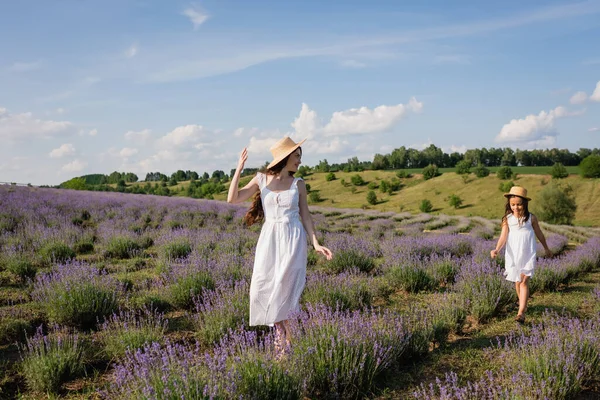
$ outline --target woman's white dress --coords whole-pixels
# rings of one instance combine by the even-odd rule
[[[532,214],[528,220],[520,223],[518,218],[511,214],[507,218],[508,228],[509,230],[505,253],[505,275],[507,280],[514,282],[521,282],[521,274],[527,276],[532,276],[535,268],[537,250],[535,233],[531,224]]]
[[[252,278],[250,288],[250,325],[270,325],[288,319],[290,314],[299,310],[299,301],[305,285],[307,258],[307,244],[306,233],[301,221],[299,210],[299,193],[297,185],[299,178],[295,178],[289,189],[281,192],[272,192],[266,186],[266,175],[259,173],[258,180],[265,218],[257,245]]]

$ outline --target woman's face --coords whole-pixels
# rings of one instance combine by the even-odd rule
[[[296,172],[298,169],[301,163],[301,159],[302,155],[301,149],[298,148],[290,155],[286,164],[286,169],[291,172]]]

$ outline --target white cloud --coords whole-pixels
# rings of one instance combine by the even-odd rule
[[[323,126],[316,112],[310,109],[308,105],[303,102],[299,116],[291,124],[298,136],[302,138],[312,138],[318,135],[331,136],[341,136],[355,134],[373,134],[388,131],[410,111],[417,113],[422,111],[423,103],[419,102],[413,96],[407,105],[400,104],[393,106],[382,105],[372,109],[366,107],[354,108],[343,111],[334,112],[331,118],[327,124]]]
[[[408,105],[400,104],[393,106],[380,105],[372,110],[366,107],[356,108],[338,112],[334,112],[330,121],[323,129],[325,135],[330,136],[356,134],[368,134],[384,132],[392,128],[399,120],[403,118],[409,110],[416,113],[422,111],[423,105],[420,101],[419,103],[414,97],[409,101]]]
[[[71,122],[65,121],[42,120],[34,118],[32,113],[11,114],[5,108],[0,108],[0,139],[13,140],[24,140],[36,138],[45,138],[65,136],[75,133],[75,127]]]
[[[199,142],[207,136],[208,132],[202,125],[184,125],[176,128],[158,140],[157,143],[159,147],[180,147],[182,146],[193,145]]]
[[[131,130],[126,132],[124,136],[126,140],[135,141],[144,143],[149,139],[151,134],[151,130],[149,129],[143,129],[145,130],[137,131],[133,131]]]
[[[306,138],[312,138],[317,131],[321,129],[321,124],[315,111],[310,109],[308,105],[302,102],[301,110],[299,116],[290,124],[295,130],[299,137]]]
[[[133,43],[125,52],[125,57],[128,58],[132,58],[136,56],[139,50],[139,47],[137,43]]]
[[[61,170],[65,172],[79,172],[83,170],[84,170],[87,165],[87,163],[83,161],[77,160],[75,160],[65,165],[64,164]]]
[[[586,93],[582,91],[579,91],[573,95],[570,99],[570,103],[573,104],[582,104],[586,102],[588,98],[588,97]]]
[[[130,148],[124,147],[119,153],[120,156],[124,158],[130,157],[138,153],[138,149],[134,148]]]
[[[98,132],[97,129],[93,129],[91,130],[87,133],[91,136],[96,136]]]
[[[197,5],[193,5],[184,10],[182,14],[188,17],[193,24],[195,31],[201,25],[208,19],[209,15],[204,11]]]
[[[537,115],[529,115],[522,119],[514,119],[503,126],[500,132],[495,139],[497,143],[501,143],[522,144],[526,146],[541,146],[545,144],[555,144],[555,138],[558,134],[555,127],[555,121],[559,118],[582,115],[586,110],[570,112],[564,107],[560,106],[548,112],[542,111]]]
[[[57,108],[55,111],[56,113],[60,115],[65,113],[66,110],[63,108]]]
[[[74,146],[69,143],[65,143],[67,144],[62,144],[59,148],[53,149],[48,155],[52,158],[62,158],[62,157],[75,154],[76,150]]]
[[[255,127],[253,128],[246,128],[240,127],[235,130],[233,134],[235,138],[236,137],[251,136],[257,134],[259,131],[259,129]]]
[[[599,132],[600,130],[600,128],[598,127],[591,127],[593,128],[589,128],[588,131],[591,132]]]
[[[39,69],[42,65],[42,61],[36,61],[32,62],[16,62],[8,68],[10,70],[8,71],[17,72],[27,72]]]
[[[458,146],[456,145],[450,145],[450,146],[442,148],[444,152],[449,153],[453,153],[455,152],[463,154],[468,150],[467,146],[463,145]]]
[[[595,89],[590,97],[589,96],[590,101],[600,102],[600,81],[598,81],[596,85]]]
[[[257,154],[264,155],[269,153],[269,148],[282,138],[280,137],[275,137],[263,138],[251,137],[250,142],[247,147],[248,153],[253,154]]]

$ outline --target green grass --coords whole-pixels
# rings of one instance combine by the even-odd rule
[[[380,201],[377,205],[368,205],[366,198],[368,190],[367,185],[355,187],[349,184],[351,176],[357,173],[336,172],[337,180],[326,182],[326,173],[315,173],[305,177],[306,182],[311,185],[311,190],[318,190],[322,201],[317,204],[321,207],[350,208],[366,208],[386,212],[403,212],[420,213],[419,206],[423,199],[429,199],[433,205],[433,212],[454,216],[479,216],[489,219],[501,219],[504,209],[505,199],[498,186],[502,181],[493,174],[484,178],[478,178],[471,173],[466,184],[461,176],[454,173],[445,173],[435,178],[426,181],[419,175],[414,175],[410,178],[401,179],[402,188],[391,195],[376,192]],[[577,175],[572,175],[560,181],[573,187],[578,208],[575,214],[574,224],[584,226],[600,226],[600,179],[584,179]],[[551,167],[516,167],[512,169],[519,175],[511,180],[517,185],[525,187],[532,198],[529,211],[536,212],[536,195],[553,179],[548,175],[543,175],[544,171]],[[390,180],[396,176],[396,171],[365,171],[359,173],[368,185],[371,181]],[[463,205],[456,209],[448,204],[448,199],[453,193],[463,199]],[[218,200],[225,200],[226,192],[214,196]],[[346,186],[340,185],[341,178],[347,182]],[[535,174],[524,173],[536,170]],[[523,172],[518,168],[526,168]]]

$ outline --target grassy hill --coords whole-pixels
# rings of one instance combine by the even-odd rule
[[[379,202],[375,205],[368,204],[366,197],[369,190],[368,186],[370,182],[390,181],[396,177],[396,171],[366,171],[358,173],[335,172],[336,180],[326,181],[326,173],[314,173],[303,178],[312,190],[319,193],[321,201],[310,205],[325,207],[346,208],[362,208],[388,212],[403,212],[420,213],[419,206],[423,199],[429,199],[433,205],[433,213],[461,216],[479,216],[491,219],[498,219],[502,216],[505,200],[499,187],[502,182],[494,173],[484,178],[477,178],[474,174],[470,174],[467,180],[453,172],[446,172],[435,178],[425,181],[421,174],[411,170],[405,170],[413,175],[409,178],[400,179],[402,186],[400,190],[390,195],[375,189]],[[584,179],[570,171],[571,175],[560,182],[571,185],[574,191],[578,208],[575,217],[574,224],[584,226],[600,226],[600,179]],[[548,173],[550,167],[521,167],[512,169],[519,175],[511,180],[516,184],[527,188],[533,200],[530,204],[530,210],[535,213],[537,195],[544,186],[553,180]],[[175,186],[168,187],[177,196],[183,196],[190,182],[180,182]],[[463,199],[463,205],[457,209],[449,205],[448,199],[453,193]],[[366,184],[356,187],[350,183],[351,176],[360,174]],[[226,200],[226,192],[215,195],[215,200]],[[245,177],[242,182],[247,181],[251,177]],[[133,185],[145,184],[143,181]]]
[[[478,178],[471,174],[466,182],[457,173],[445,173],[440,176],[426,181],[420,174],[415,174],[410,178],[401,179],[403,186],[399,191],[389,195],[375,189],[379,202],[375,205],[368,205],[366,198],[369,182],[385,180],[391,180],[395,175],[395,171],[366,171],[359,173],[365,181],[365,185],[357,187],[350,184],[350,177],[356,173],[335,172],[336,179],[328,182],[325,178],[326,173],[315,173],[305,177],[306,183],[310,185],[311,191],[318,191],[323,201],[311,204],[327,207],[348,208],[366,208],[383,211],[420,213],[419,206],[423,199],[431,200],[434,208],[432,212],[450,215],[471,216],[480,216],[491,219],[502,218],[505,200],[499,188],[501,181],[493,174],[485,178]],[[578,206],[574,221],[575,225],[600,226],[600,179],[584,179],[576,175],[572,175],[560,181],[572,185]],[[536,195],[551,179],[550,175],[528,174],[519,174],[513,182],[528,189],[531,199],[531,211],[535,213]],[[464,200],[462,205],[458,210],[448,205],[448,197],[454,193]],[[226,193],[214,197],[224,201]],[[342,179],[346,181],[346,186],[341,184]]]

